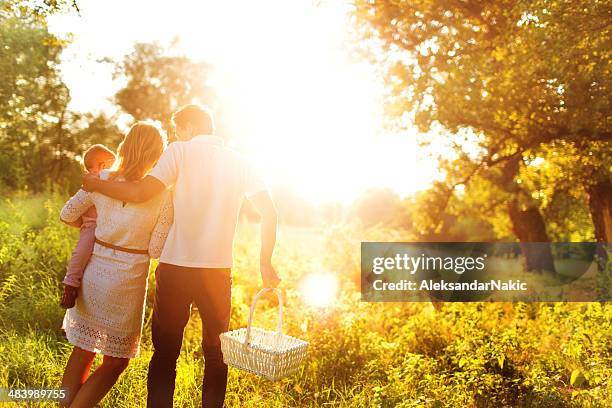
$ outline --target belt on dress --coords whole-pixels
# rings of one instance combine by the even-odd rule
[[[148,250],[132,249],[114,245],[100,240],[96,237],[95,242],[103,246],[116,250],[129,253],[136,254],[148,254]]]

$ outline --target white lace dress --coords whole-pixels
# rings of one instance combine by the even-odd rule
[[[98,193],[90,193],[80,190],[63,206],[60,217],[67,222],[76,221],[90,206],[95,205],[98,214],[95,234],[99,240],[118,246],[131,249],[148,250],[148,254],[134,254],[109,248],[96,243],[90,260],[85,270],[75,306],[66,312],[63,323],[67,338],[70,343],[83,349],[109,356],[133,359],[139,353],[150,259],[159,257],[173,219],[172,197],[169,190],[146,202],[137,204],[123,203]],[[101,178],[108,178],[109,172],[101,172]]]

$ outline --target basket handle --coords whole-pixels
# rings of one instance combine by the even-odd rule
[[[277,333],[280,334],[282,333],[282,321],[283,301],[281,293],[277,288],[269,288],[267,287],[260,290],[255,296],[253,300],[251,305],[247,328],[245,340],[244,345],[249,345],[251,330],[252,318],[254,313],[255,307],[257,301],[261,295],[267,292],[273,291],[277,296],[279,303],[279,316],[277,326]]]

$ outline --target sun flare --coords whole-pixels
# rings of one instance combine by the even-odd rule
[[[253,25],[249,38],[226,36],[219,37],[225,43],[218,56],[218,67],[213,82],[219,90],[227,113],[235,127],[235,142],[247,149],[267,178],[278,184],[289,185],[314,203],[330,199],[345,201],[356,197],[365,179],[355,172],[361,169],[382,122],[381,85],[377,81],[370,65],[352,60],[346,30],[346,12],[340,7],[314,7],[307,2],[286,2],[281,5],[285,18],[280,20],[258,4],[238,18],[237,24],[247,26]],[[346,177],[349,171],[354,177]]]
[[[339,285],[338,278],[334,274],[327,272],[316,272],[305,275],[300,284],[300,292],[305,302],[312,307],[321,308],[330,306],[337,298],[339,291]]]
[[[96,61],[108,57],[119,60],[130,51],[131,43],[159,41],[163,45],[174,43],[173,52],[211,65],[208,84],[215,92],[217,102],[214,110],[217,121],[225,124],[221,136],[229,138],[231,146],[245,153],[257,166],[271,187],[289,187],[307,201],[316,204],[333,201],[348,204],[370,187],[389,187],[403,195],[426,188],[437,173],[435,166],[420,156],[415,138],[410,134],[386,134],[382,127],[384,91],[383,78],[372,64],[356,56],[348,2],[314,2],[310,0],[251,2],[241,2],[238,14],[235,2],[191,2],[177,0],[170,9],[152,8],[146,23],[134,30],[132,16],[140,13],[141,5],[136,2],[98,2],[83,0],[81,15],[56,16],[51,19],[51,28],[59,33],[74,33],[75,40],[66,51],[62,68],[71,92],[73,108],[85,112],[97,109],[122,85],[112,79],[112,67]],[[116,21],[114,30],[108,31],[107,20]],[[108,13],[120,7],[125,13]],[[196,7],[191,14],[183,12]]]

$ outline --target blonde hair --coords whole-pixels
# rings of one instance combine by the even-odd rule
[[[166,145],[166,135],[154,123],[139,121],[132,126],[117,149],[118,162],[115,170],[111,177],[114,178],[122,176],[128,181],[133,181],[142,179],[151,169],[159,158],[164,150]]]

